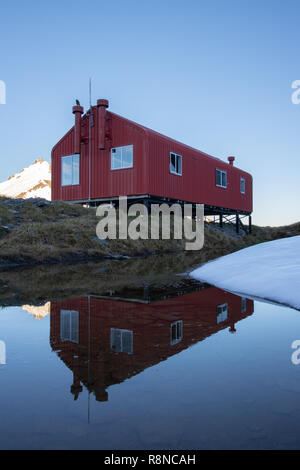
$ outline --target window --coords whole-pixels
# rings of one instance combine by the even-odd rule
[[[241,298],[241,313],[246,313],[247,309],[247,303],[246,298]]]
[[[182,319],[171,324],[170,329],[170,344],[173,345],[179,343],[182,339]]]
[[[182,156],[171,152],[170,155],[170,172],[174,174],[181,175],[182,175]]]
[[[62,186],[73,185],[78,185],[79,183],[79,164],[80,158],[78,154],[74,154],[76,155],[71,155],[62,157],[61,160],[61,181]]]
[[[220,187],[227,188],[227,173],[226,171],[222,171],[218,169],[216,169],[216,185]]]
[[[245,180],[244,178],[240,178],[240,192],[243,194],[245,194],[246,190],[245,189]]]
[[[228,316],[228,304],[226,303],[218,306],[217,307],[217,324],[218,324],[227,320]]]
[[[115,352],[123,352],[128,354],[132,354],[133,350],[133,332],[128,330],[121,329],[111,328],[111,349]]]
[[[78,311],[68,310],[60,310],[60,335],[62,341],[70,341],[78,343],[79,333],[79,315]]]
[[[111,149],[111,168],[112,170],[121,169],[132,168],[133,166],[133,145],[128,145],[130,146],[126,146],[114,148]]]

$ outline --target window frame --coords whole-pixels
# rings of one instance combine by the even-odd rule
[[[215,176],[216,180],[216,186],[224,189],[227,189],[228,185],[227,175],[227,171],[226,170],[222,170],[218,168],[216,168]],[[217,172],[220,172],[221,176],[221,184],[218,184],[217,181]],[[226,184],[225,187],[222,183],[223,178],[222,177],[223,173],[225,175],[226,179]]]
[[[110,155],[110,169],[111,171],[120,170],[124,170],[133,168],[134,152],[134,148],[133,144],[129,144],[131,145],[120,146],[111,148]],[[131,148],[132,152],[131,166],[121,166],[114,168],[112,167],[113,151],[119,149],[121,150],[121,160],[123,164],[123,159],[122,154],[123,149],[128,149],[126,148]]]
[[[226,303],[218,305],[216,309],[217,313],[217,320],[216,318],[217,324],[218,324],[222,323],[228,320],[228,303]],[[224,319],[223,314],[226,313],[226,317]],[[220,313],[218,310],[220,309],[222,309]]]
[[[60,312],[60,338],[62,342],[69,341],[78,344],[79,342],[79,312],[75,310],[61,309]],[[69,316],[68,320],[69,326],[68,324],[69,331],[68,329],[69,334],[68,336],[65,334],[67,330],[63,330],[64,326],[63,327],[64,324],[63,317],[68,315]],[[72,328],[72,324],[73,324],[76,323],[76,330],[75,328],[76,334],[74,338],[74,332]]]
[[[133,331],[131,330],[116,328],[111,328],[110,331],[110,347],[113,352],[118,353],[124,353],[130,355],[134,354],[133,353]],[[114,340],[114,336],[117,331],[120,335],[120,350],[116,350],[113,348]],[[130,350],[126,351],[124,346],[123,345],[123,336],[127,334],[130,338]]]
[[[242,177],[240,177],[240,193],[242,194],[246,194],[246,179]],[[242,191],[242,182],[243,180],[243,185],[244,191]]]
[[[182,320],[178,320],[176,321],[171,323],[170,328],[170,345],[174,345],[177,344],[182,341],[183,335],[183,322]],[[172,329],[175,325],[176,331],[176,337],[174,340],[172,334]],[[180,326],[180,331],[178,335],[178,332],[178,326]]]
[[[80,185],[80,154],[70,154],[72,155],[67,155],[61,156],[61,185],[62,187],[71,186],[76,186]],[[64,166],[64,160],[67,159],[72,159],[71,168],[71,177],[72,181],[71,183],[64,183],[64,170],[63,172]],[[78,180],[77,178],[75,183],[74,180],[74,158],[75,156],[77,160],[78,158]]]
[[[183,160],[182,155],[178,154],[174,152],[170,151],[169,156],[169,169],[170,173],[178,176],[182,176],[183,171],[182,164]],[[173,171],[172,172],[171,165],[171,161],[172,155],[174,155],[176,159],[175,166],[178,167],[177,160],[179,158],[180,158],[181,164],[181,172]]]

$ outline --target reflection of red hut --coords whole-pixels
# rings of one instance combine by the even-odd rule
[[[96,399],[100,401],[107,400],[106,388],[112,384],[119,383],[153,365],[158,363],[225,328],[235,329],[235,323],[253,313],[253,302],[216,288],[212,287],[177,297],[151,303],[144,303],[110,300],[91,296],[60,302],[52,302],[50,338],[52,349],[58,351],[59,356],[74,373],[74,383],[71,390],[76,399],[81,390],[80,381],[91,391],[95,393]]]

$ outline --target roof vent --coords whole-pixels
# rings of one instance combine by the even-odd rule
[[[108,108],[109,104],[108,100],[104,99],[98,99],[97,101],[98,117],[98,131],[99,147],[100,151],[105,149],[105,144],[106,124],[106,108]]]
[[[81,144],[81,116],[84,112],[84,111],[83,107],[79,105],[75,105],[74,107],[73,105],[72,111],[75,116],[74,138],[74,153],[76,154],[80,154]]]

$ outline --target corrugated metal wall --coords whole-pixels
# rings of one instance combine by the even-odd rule
[[[144,194],[146,182],[145,180],[146,174],[145,162],[147,161],[145,152],[146,148],[145,135],[138,127],[129,124],[124,120],[119,117],[108,112],[107,130],[111,144],[109,148],[104,151],[98,150],[98,144],[93,150],[93,154],[97,157],[92,159],[92,198],[110,197],[122,195],[131,195]],[[133,168],[114,170],[110,170],[110,149],[113,147],[125,146],[133,144]],[[97,139],[94,139],[94,143],[97,143]]]
[[[149,159],[150,165],[149,190],[150,194],[199,203],[243,211],[252,212],[252,176],[229,164],[214,158],[182,144],[168,139],[154,132],[149,132]],[[176,175],[170,172],[170,151],[182,155],[182,176]],[[216,186],[216,168],[227,172],[227,189]],[[245,178],[246,184],[246,194],[240,194],[240,178]]]
[[[146,156],[147,146],[147,140],[142,129],[111,113],[107,112],[107,127],[106,131],[109,137],[109,144],[106,150],[99,150],[98,146],[97,123],[97,112],[95,107],[94,112],[94,126],[92,127],[91,178],[91,198],[112,197],[122,195],[131,195],[144,194],[145,192],[147,173],[147,160]],[[88,143],[89,127],[89,119],[86,114],[82,120],[82,138],[85,139],[81,146],[80,165],[80,184],[76,186],[61,186],[61,157],[65,155],[71,155],[74,151],[74,128],[55,146],[52,152],[52,200],[80,200],[89,198],[89,147]],[[133,144],[133,168],[114,170],[110,170],[110,151],[111,147],[125,146]]]

